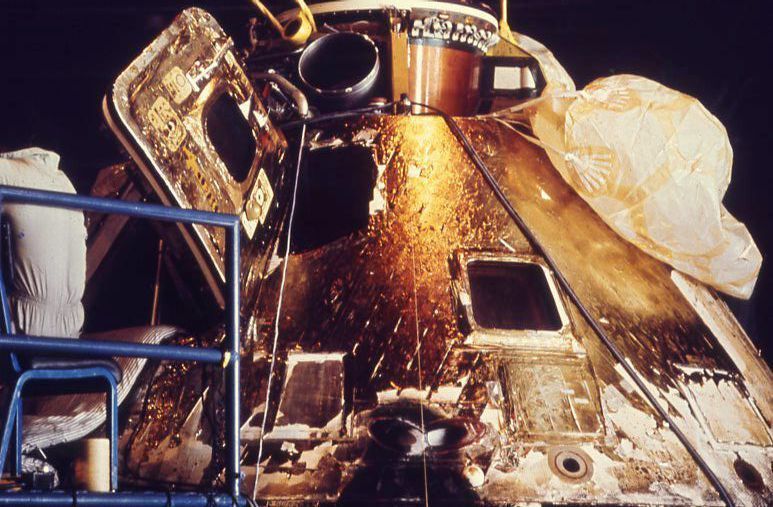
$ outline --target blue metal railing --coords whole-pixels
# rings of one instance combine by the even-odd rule
[[[175,361],[194,361],[222,364],[225,369],[226,386],[226,462],[225,479],[226,493],[232,500],[239,497],[240,470],[239,465],[240,443],[239,427],[240,417],[240,387],[239,280],[240,224],[238,216],[168,207],[154,204],[138,203],[13,187],[0,186],[0,212],[4,204],[24,204],[110,214],[116,214],[145,219],[219,227],[226,231],[225,263],[226,267],[225,349],[139,344],[111,341],[73,340],[15,335],[8,333],[0,334],[0,350],[45,354],[74,354],[84,357],[139,357]],[[4,324],[10,325],[10,309],[5,285],[0,277],[0,302]],[[128,492],[114,497],[122,500],[121,504],[126,504]],[[101,504],[113,503],[106,494],[100,498]],[[0,504],[4,503],[7,498],[0,498]]]

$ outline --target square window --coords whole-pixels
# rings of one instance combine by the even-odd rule
[[[222,93],[211,105],[206,114],[206,132],[215,150],[236,182],[241,183],[246,180],[257,152],[257,144],[252,132],[252,128],[245,118],[239,106],[229,93]]]
[[[467,263],[473,317],[476,324],[483,328],[507,330],[532,330],[559,331],[563,324],[544,270],[540,265],[532,263],[475,260]]]

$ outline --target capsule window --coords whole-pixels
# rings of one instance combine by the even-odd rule
[[[538,264],[523,262],[484,261],[476,260],[467,264],[473,318],[476,324],[482,328],[508,330],[534,330],[559,331],[563,324],[546,276],[545,270]]]
[[[369,204],[373,197],[373,190],[376,183],[377,169],[370,149],[359,145],[352,145],[339,148],[312,150],[305,158],[305,165],[301,171],[298,189],[298,197],[292,232],[291,252],[300,253],[319,248],[339,239],[367,229],[370,217]]]
[[[224,163],[234,180],[238,183],[245,181],[250,171],[256,153],[257,145],[250,126],[233,97],[226,93],[222,93],[211,105],[206,114],[206,131],[208,137],[219,157]]]

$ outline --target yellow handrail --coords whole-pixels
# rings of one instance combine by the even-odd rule
[[[278,20],[274,16],[268,8],[263,4],[261,0],[251,0],[252,2],[260,11],[271,23],[282,36],[284,36],[284,28]]]
[[[250,0],[269,21],[279,33],[282,39],[295,46],[300,46],[304,45],[312,33],[316,32],[317,27],[312,13],[304,0],[295,0],[299,7],[299,13],[284,25],[282,25],[261,0]],[[288,28],[292,26],[292,31]]]

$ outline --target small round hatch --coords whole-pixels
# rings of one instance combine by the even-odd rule
[[[757,492],[763,492],[765,489],[765,485],[762,477],[758,470],[751,464],[739,457],[734,462],[734,469],[737,475],[748,489]]]
[[[548,463],[552,472],[565,481],[578,483],[587,481],[593,476],[593,463],[589,455],[577,447],[563,446],[558,446],[550,449],[548,453]]]

